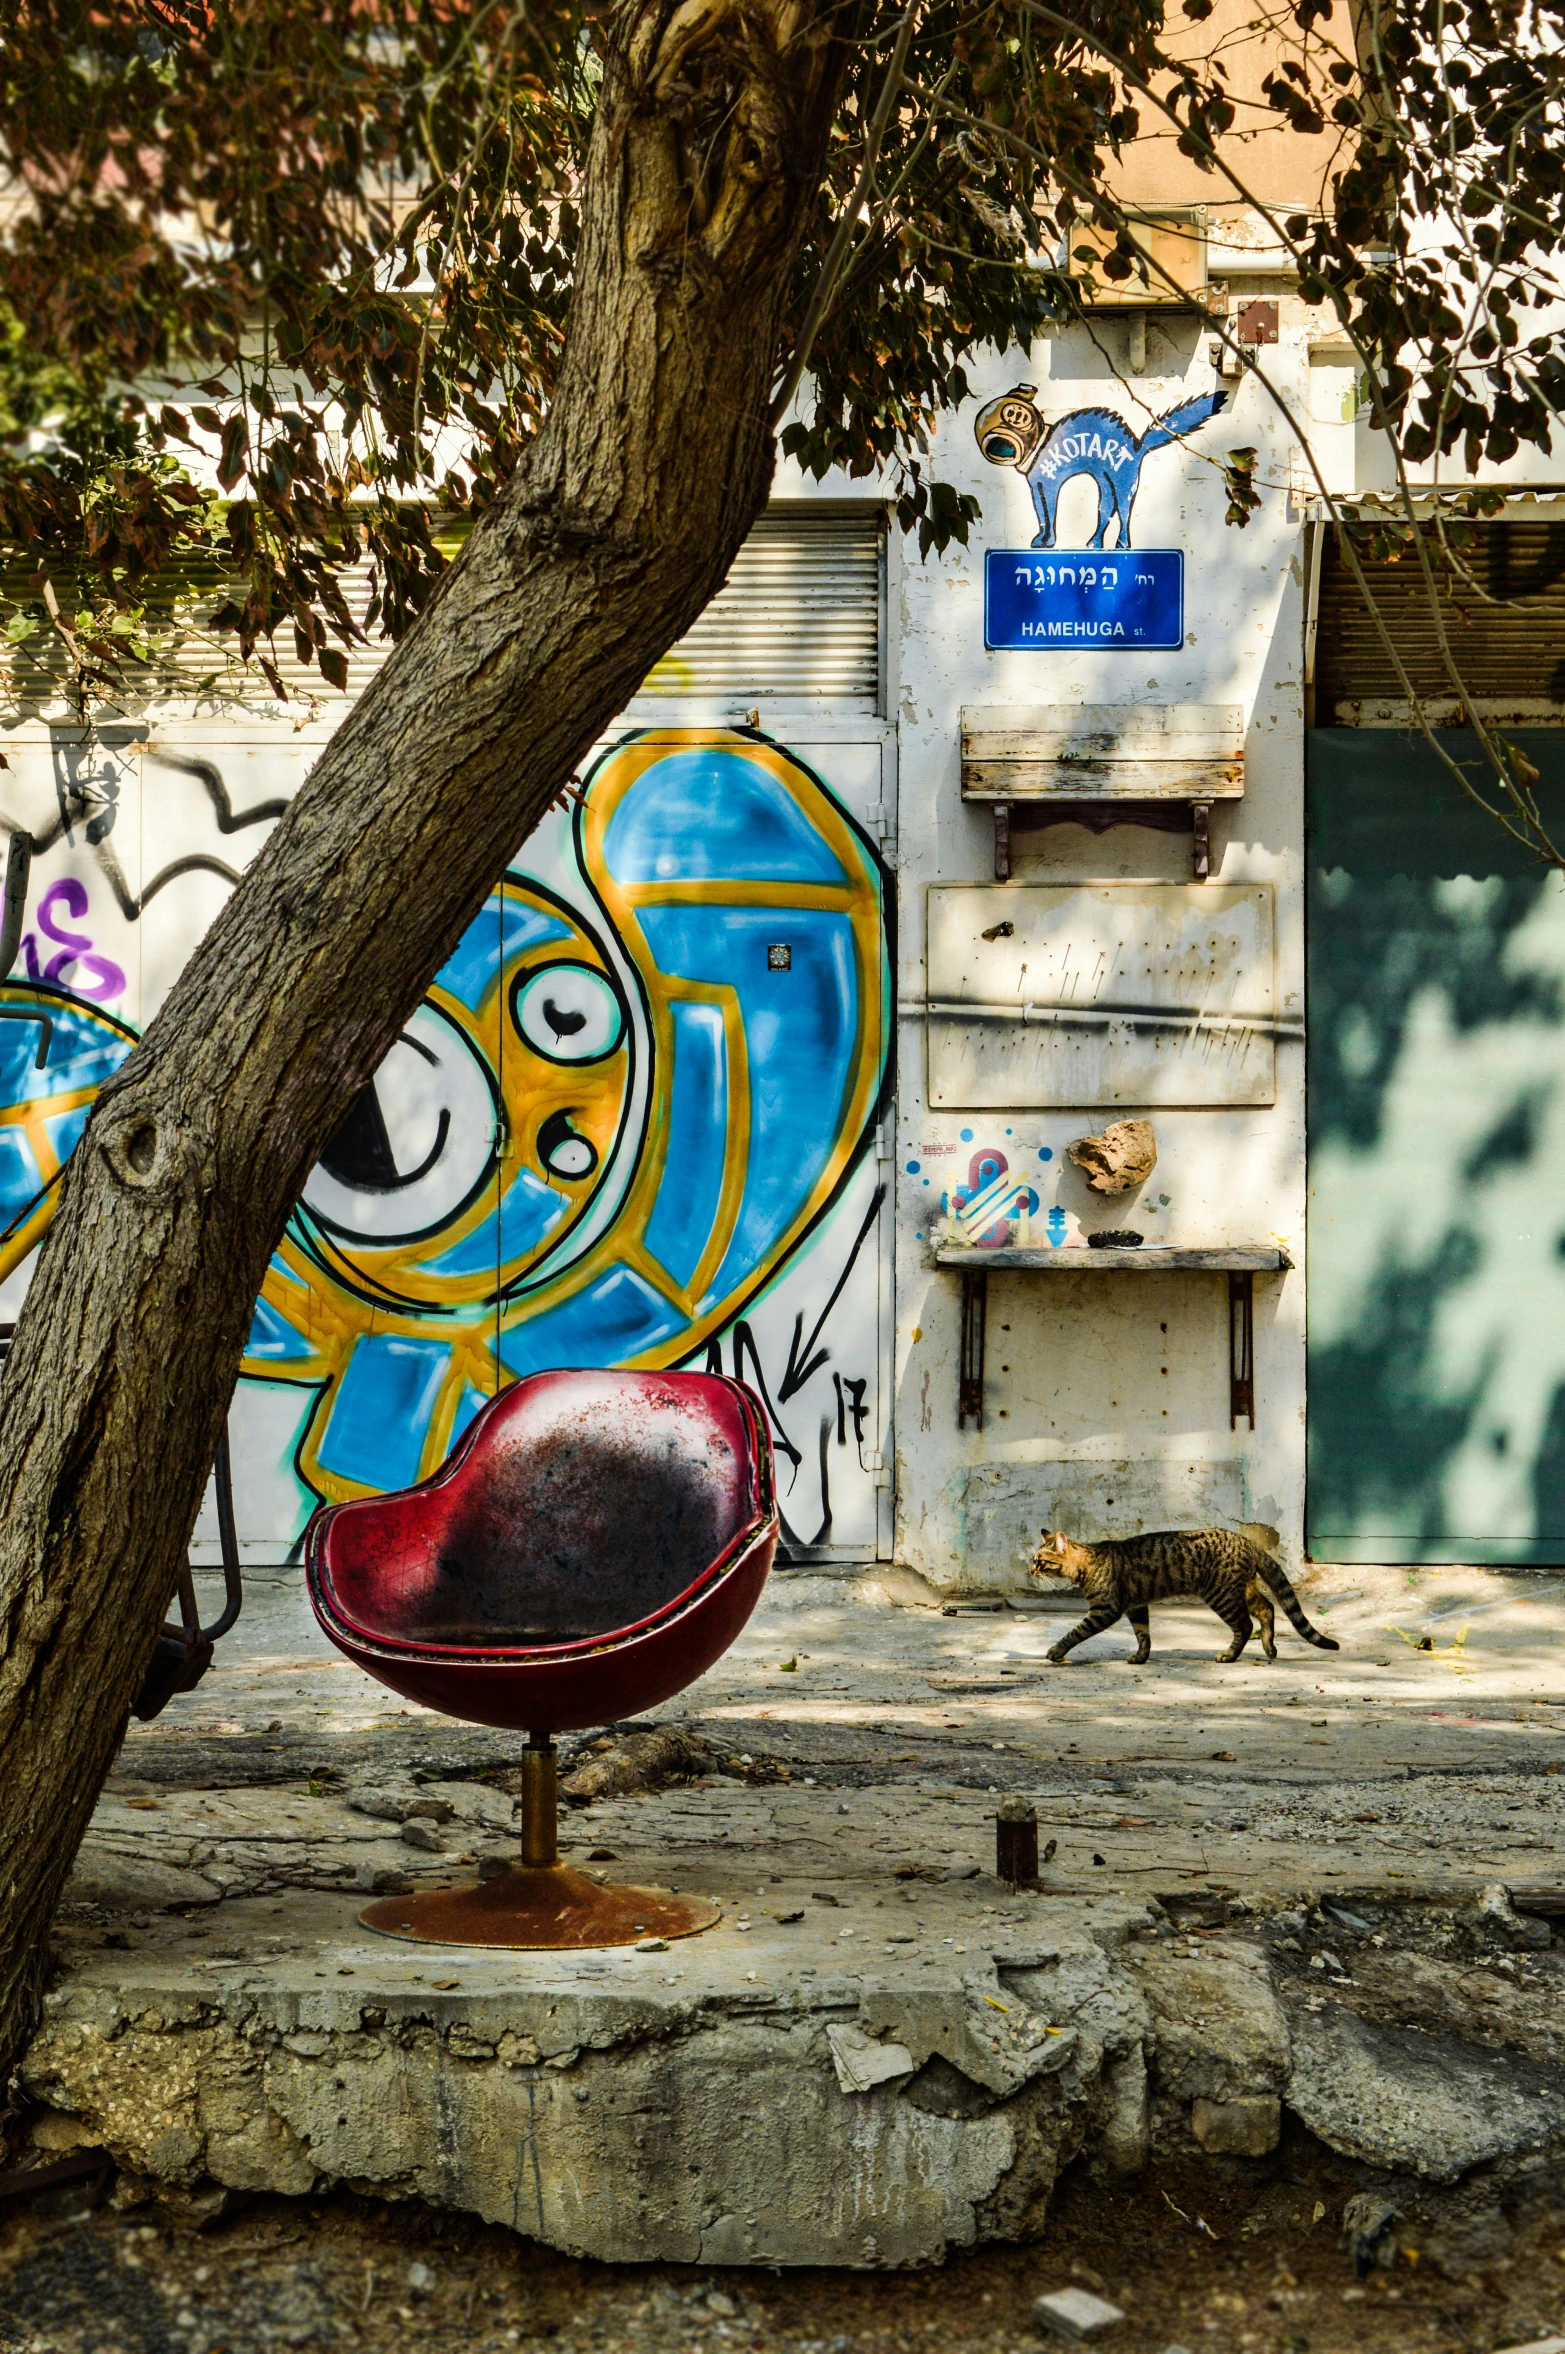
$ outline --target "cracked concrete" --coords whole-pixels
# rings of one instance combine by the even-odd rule
[[[896,1582],[780,1577],[735,1653],[667,1711],[715,1744],[718,1770],[649,1795],[602,1799],[565,1818],[573,1860],[621,1879],[701,1889],[724,1905],[718,1928],[661,1952],[549,1956],[396,1945],[357,1926],[364,1891],[453,1880],[515,1842],[515,1741],[405,1710],[321,1650],[282,1579],[249,1616],[246,1651],[126,1746],[73,1880],[59,1973],[24,2070],[32,2108],[11,2161],[86,2144],[172,2197],[353,2188],[474,2213],[570,2252],[609,2259],[895,2267],[987,2240],[1036,2237],[1063,2168],[1126,2181],[1151,2164],[1242,2166],[1274,2147],[1286,2113],[1334,2152],[1399,2182],[1405,2208],[1550,2182],[1565,2150],[1557,1861],[1565,1794],[1554,1718],[1556,1587],[1454,1572],[1481,1638],[1423,1655],[1408,1640],[1451,1602],[1432,1577],[1413,1612],[1405,1573],[1351,1572],[1310,1597],[1348,1644],[1328,1665],[1292,1644],[1276,1667],[1211,1663],[1222,1634],[1196,1611],[1159,1613],[1153,1668],[1129,1672],[1106,1637],[1079,1670],[1041,1664],[1057,1615],[897,1607]],[[1024,1790],[1057,1848],[1036,1891],[1010,1895],[992,1878],[997,1795]]]
[[[917,1958],[883,1954],[853,1965],[786,1932],[720,1931],[701,1950],[582,1959],[373,1946],[363,1934],[344,1936],[339,1907],[315,1896],[290,1903],[288,1952],[266,1959],[249,1933],[276,1916],[237,1907],[229,1942],[245,1949],[202,1984],[181,1957],[155,1950],[92,1957],[55,1991],[26,2065],[27,2090],[138,2174],[188,2190],[201,2183],[301,2193],[331,2182],[467,2209],[570,2251],[619,2260],[900,2264],[1036,2226],[1061,2166],[1090,2140],[1104,2047],[1091,2032],[1050,2017],[1038,1999],[1082,1968],[1129,1932],[1131,1907],[1106,1902],[1085,1930],[1071,1907],[1040,1904],[990,1953],[952,1954],[930,1977]],[[901,2080],[845,2096],[826,2035],[835,2022],[905,2045],[912,2064]]]

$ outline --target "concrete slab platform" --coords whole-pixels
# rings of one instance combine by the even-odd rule
[[[1551,2013],[1562,1985],[1562,1581],[1356,1570],[1318,1579],[1307,1606],[1345,1648],[1215,1665],[1225,1632],[1198,1610],[1157,1613],[1150,1667],[1131,1671],[1113,1634],[1057,1670],[1042,1659],[1062,1621],[1046,1608],[945,1616],[911,1579],[779,1576],[739,1646],[663,1715],[709,1741],[715,1768],[687,1784],[603,1799],[566,1817],[572,1861],[624,1880],[702,1890],[724,1906],[718,1928],[661,1952],[552,1956],[432,1950],[369,1936],[355,1914],[377,1888],[450,1882],[516,1840],[516,1741],[395,1707],[316,1636],[295,1577],[277,1576],[247,1606],[244,1648],[153,1726],[132,1730],[82,1856],[62,1928],[62,1967],[25,2069],[34,2108],[19,2155],[93,2143],[133,2174],[187,2196],[205,2184],[300,2195],[336,2183],[468,2211],[575,2253],[622,2260],[905,2266],[978,2241],[1035,2236],[1064,2166],[1127,2179],[1154,2157],[1232,2167],[1272,2146],[1285,2108],[1330,2147],[1437,2192],[1474,2174],[1553,2166],[1565,2152],[1565,2094]],[[1037,1892],[1010,1895],[992,1877],[997,1797],[1026,1793],[1056,1849]],[[1397,2105],[1415,2059],[1425,2093],[1411,2123]]]

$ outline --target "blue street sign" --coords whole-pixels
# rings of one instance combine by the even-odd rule
[[[1018,550],[991,549],[985,552],[985,645],[992,650],[1055,650],[1138,651],[1176,648],[1183,644],[1183,552],[1169,549],[1081,550],[1036,549]]]

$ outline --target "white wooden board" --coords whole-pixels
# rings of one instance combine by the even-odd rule
[[[928,1086],[931,1106],[953,1108],[1263,1105],[1275,1100],[1275,1001],[1272,891],[1269,885],[1092,884],[930,888],[928,907]]]

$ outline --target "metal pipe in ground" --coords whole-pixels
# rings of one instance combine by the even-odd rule
[[[1037,1809],[1025,1797],[1011,1796],[1001,1801],[996,1818],[996,1876],[1012,1888],[1037,1885],[1039,1869]]]

